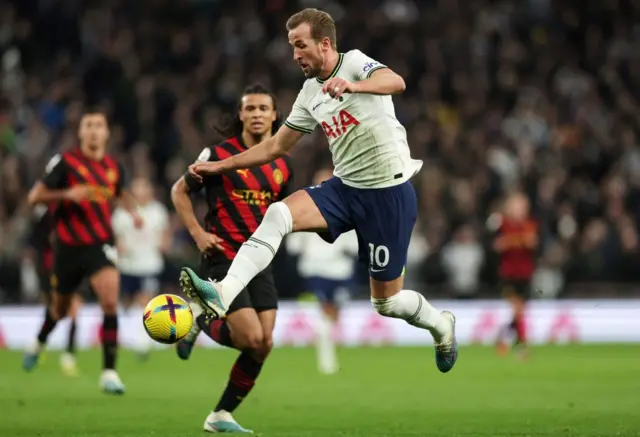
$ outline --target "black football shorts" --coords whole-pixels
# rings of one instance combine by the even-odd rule
[[[278,296],[272,272],[270,266],[268,268],[259,273],[237,297],[232,303],[228,309],[226,314],[230,314],[242,308],[253,308],[257,312],[261,312],[278,308]],[[202,256],[201,261],[200,276],[204,279],[221,280],[225,277],[230,266],[230,263],[211,262]]]
[[[70,294],[76,292],[79,288],[83,280],[90,277],[105,267],[115,267],[114,247],[106,244],[101,244],[82,246],[72,246],[57,244],[54,248],[54,260],[53,271],[50,279],[51,283],[51,289],[63,294]]]

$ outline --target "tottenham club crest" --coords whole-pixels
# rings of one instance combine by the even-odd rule
[[[282,184],[283,180],[284,180],[282,172],[280,169],[274,169],[273,171],[273,175],[272,175],[274,180],[278,185]]]

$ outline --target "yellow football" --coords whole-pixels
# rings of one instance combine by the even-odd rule
[[[177,342],[186,336],[192,328],[193,322],[193,315],[191,309],[186,301],[182,298],[176,295],[170,294],[161,294],[151,300],[146,306],[143,316],[143,323],[146,331],[151,338],[158,342],[166,344],[172,344]]]

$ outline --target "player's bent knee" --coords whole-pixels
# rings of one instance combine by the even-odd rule
[[[292,232],[312,230],[322,230],[327,229],[327,222],[312,198],[306,190],[298,190],[290,196],[286,198],[283,202],[288,208],[292,217]]]
[[[262,349],[263,343],[263,333],[261,329],[251,329],[241,334],[237,340],[239,349],[251,351],[258,351]]]
[[[262,221],[263,224],[275,229],[283,236],[292,232],[293,226],[293,220],[291,212],[286,204],[282,202],[275,202],[269,206]]]

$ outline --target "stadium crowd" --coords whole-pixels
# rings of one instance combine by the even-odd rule
[[[604,0],[600,2],[577,2],[566,0],[391,0],[313,1],[261,0],[172,2],[168,0],[125,1],[25,0],[0,4],[0,42],[2,86],[0,108],[0,302],[36,300],[37,289],[32,272],[34,253],[27,246],[31,213],[25,203],[26,194],[53,154],[75,144],[75,127],[85,105],[96,105],[108,113],[112,126],[111,149],[134,175],[152,179],[159,199],[169,205],[169,189],[206,144],[219,139],[213,126],[235,111],[237,96],[248,83],[259,82],[273,89],[285,116],[304,79],[288,48],[284,23],[291,12],[306,6],[322,7],[336,18],[340,51],[358,48],[404,76],[408,91],[394,98],[398,118],[406,126],[413,155],[426,163],[415,182],[420,201],[420,213],[407,271],[408,282],[428,283],[434,293],[463,296],[498,296],[490,219],[506,192],[521,188],[530,198],[542,231],[536,284],[552,297],[582,282],[631,283],[640,279],[639,235],[640,210],[640,2],[636,0]],[[322,131],[316,130],[293,152],[298,187],[310,184],[314,171],[331,162]],[[174,216],[175,237],[167,268],[167,281],[174,283],[176,265],[196,263],[197,251]],[[283,252],[276,270],[282,296],[293,297],[300,291],[292,258]]]

